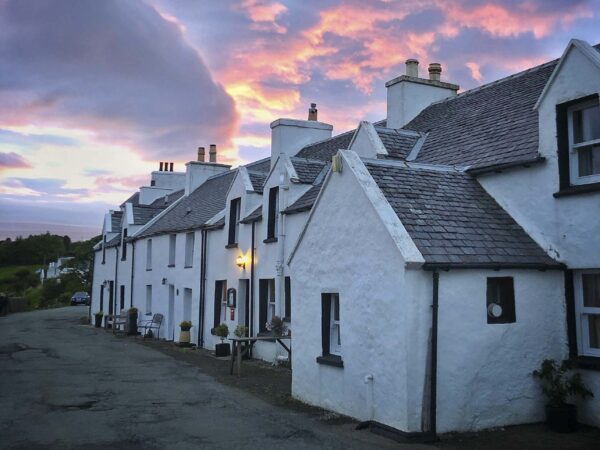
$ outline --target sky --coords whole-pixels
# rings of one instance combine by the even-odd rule
[[[185,162],[195,159],[197,146],[217,145],[219,161],[237,166],[270,154],[270,123],[280,117],[305,118],[311,102],[317,103],[320,120],[334,125],[334,135],[356,127],[360,120],[376,121],[385,117],[385,82],[404,73],[404,61],[409,58],[418,58],[422,77],[430,61],[443,64],[442,80],[458,84],[463,91],[559,57],[573,36],[594,44],[600,43],[600,0],[417,0],[413,1],[373,0],[0,0],[0,238],[49,231],[81,239],[100,234],[103,214],[117,206],[140,186],[149,184],[149,172],[158,169],[158,161],[174,161],[176,170],[185,170]]]

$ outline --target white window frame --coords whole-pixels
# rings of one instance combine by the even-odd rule
[[[579,150],[596,145],[600,145],[600,139],[596,139],[575,144],[574,142],[573,113],[580,110],[593,106],[599,105],[599,100],[596,99],[591,100],[579,103],[568,108],[568,123],[569,145],[569,162],[570,180],[572,185],[579,185],[600,182],[600,174],[596,174],[584,176],[579,176]]]
[[[188,232],[186,235],[185,259],[184,268],[191,268],[193,265],[194,252],[195,238],[195,232]]]
[[[152,285],[146,285],[146,306],[145,311],[146,315],[151,315],[152,313]]]
[[[169,258],[168,267],[175,267],[176,261],[176,249],[177,235],[175,234],[170,234],[169,237]]]
[[[339,317],[341,313],[340,308],[339,293],[331,293],[330,296],[331,309],[330,316],[330,331],[329,350],[331,355],[341,356],[342,347],[341,344],[341,336],[340,317]],[[338,314],[338,319],[335,318],[335,308],[337,302]]]
[[[276,288],[275,279],[268,279],[267,299],[267,322],[270,323],[272,319],[276,314]]]
[[[146,269],[147,271],[152,270],[152,239],[148,239],[146,246]]]
[[[600,269],[595,269],[591,270],[575,271],[574,278],[575,286],[574,286],[577,329],[577,339],[579,355],[584,356],[600,357],[600,349],[590,347],[589,336],[589,330],[588,315],[600,315],[600,307],[585,307],[583,301],[583,287],[582,274],[600,274]]]

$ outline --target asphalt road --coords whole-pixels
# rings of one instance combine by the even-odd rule
[[[339,449],[398,448],[398,444],[364,431],[355,431],[352,424],[338,425],[323,422],[311,415],[273,406],[243,391],[221,384],[195,367],[128,339],[116,338],[109,333],[80,324],[79,318],[87,314],[87,307],[65,308],[16,314],[0,318],[0,448],[23,449],[97,449],[278,448],[332,448]]]

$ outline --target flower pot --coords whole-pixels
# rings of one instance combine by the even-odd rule
[[[191,341],[190,330],[189,328],[181,328],[179,343],[182,346],[189,346]]]
[[[127,334],[130,336],[134,335],[134,336],[138,334],[137,325],[138,317],[138,313],[137,311],[135,312],[129,312],[128,315],[128,330]]]
[[[221,343],[215,345],[215,356],[220,357],[225,357],[230,356],[230,344],[228,343]]]
[[[94,318],[94,324],[96,328],[100,328],[102,324],[102,322],[103,316],[99,315],[95,315]]]
[[[546,405],[546,411],[547,423],[550,429],[553,431],[561,433],[570,433],[576,431],[577,427],[577,409],[576,405],[570,404],[565,404],[561,406]]]

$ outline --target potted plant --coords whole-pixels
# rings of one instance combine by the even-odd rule
[[[270,322],[269,321],[266,325],[267,330],[271,332],[272,335],[277,336],[283,336],[287,335],[288,329],[282,318],[278,316],[273,316]]]
[[[190,321],[182,321],[180,324],[181,331],[180,332],[179,345],[183,347],[189,347],[191,341],[190,330],[192,326],[192,322]]]
[[[223,323],[213,329],[214,335],[220,337],[221,343],[215,345],[215,356],[220,357],[225,357],[230,355],[230,344],[224,342],[225,338],[229,335],[229,330],[226,324]]]
[[[102,311],[99,311],[94,314],[95,321],[94,319],[94,321],[95,327],[99,328],[102,324],[102,320],[103,316],[104,315]]]
[[[554,360],[547,359],[542,362],[540,369],[533,372],[534,377],[540,378],[542,391],[548,398],[548,402],[545,407],[546,411],[547,422],[550,429],[557,432],[566,433],[575,431],[577,427],[577,407],[573,404],[567,403],[568,397],[577,396],[584,398],[589,397],[594,397],[592,391],[587,388],[583,382],[579,373],[569,373],[571,368],[569,361],[563,361],[560,365]]]
[[[128,326],[127,330],[128,330],[127,334],[131,336],[132,335],[134,336],[138,334],[137,326],[138,316],[138,309],[135,307],[133,307],[128,310]]]

